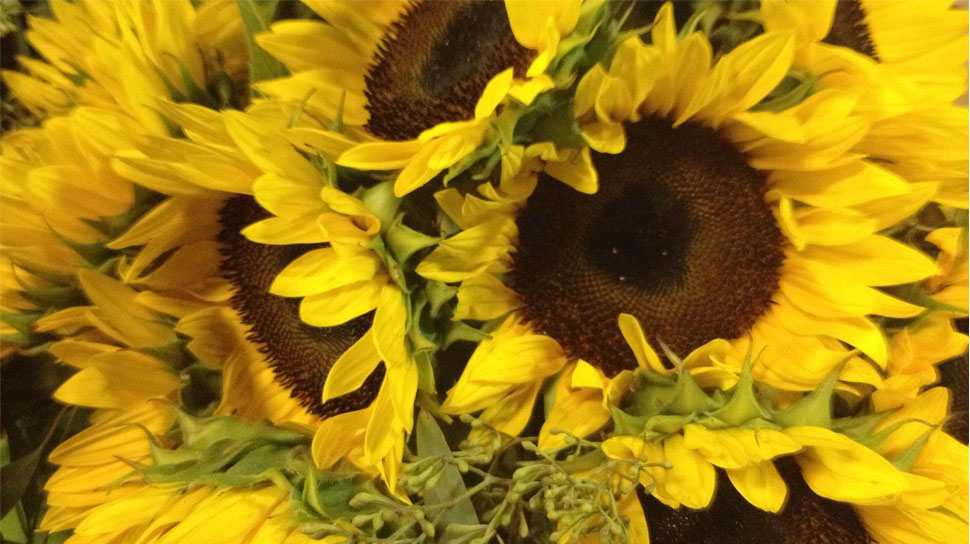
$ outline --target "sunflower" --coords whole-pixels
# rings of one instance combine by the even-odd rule
[[[294,532],[285,522],[291,510],[285,489],[267,487],[249,492],[204,486],[184,495],[183,489],[154,487],[131,477],[134,465],[151,466],[153,442],[168,433],[181,410],[237,415],[256,421],[309,425],[317,420],[275,383],[263,356],[244,340],[238,320],[224,305],[231,291],[220,273],[219,212],[226,197],[211,193],[168,197],[136,187],[110,168],[112,153],[138,139],[137,123],[121,114],[82,108],[65,117],[50,120],[41,128],[13,132],[4,138],[4,173],[14,167],[24,175],[8,178],[3,200],[11,230],[35,231],[34,236],[13,238],[21,245],[3,247],[20,284],[5,285],[4,301],[29,301],[17,322],[31,341],[54,342],[45,351],[78,371],[59,387],[53,397],[66,405],[93,409],[90,427],[56,447],[48,459],[59,468],[45,485],[50,506],[39,529],[49,531],[74,530],[73,542],[94,538],[135,540],[162,537],[184,542],[186,531],[196,537],[198,524],[232,510],[243,521],[231,523],[235,535],[260,534],[276,540]],[[227,375],[221,386],[211,380],[221,372]],[[37,243],[50,244],[45,251],[30,248]],[[29,198],[25,195],[49,195],[47,199]],[[106,198],[99,191],[116,196],[117,201]],[[71,198],[72,206],[56,199]]]
[[[499,295],[527,327],[556,341],[570,359],[583,359],[611,376],[637,365],[625,347],[632,333],[615,328],[616,313],[629,312],[643,323],[649,342],[661,341],[676,355],[738,372],[747,352],[759,353],[753,374],[760,381],[785,390],[812,390],[849,353],[842,341],[884,368],[887,356],[885,338],[869,315],[905,318],[923,310],[872,287],[919,281],[937,272],[929,257],[876,232],[889,225],[895,210],[879,211],[883,203],[927,200],[890,172],[847,151],[866,131],[867,120],[852,113],[856,98],[837,91],[818,92],[793,108],[778,112],[750,110],[781,81],[791,62],[794,46],[790,34],[768,33],[726,55],[710,68],[710,50],[700,33],[677,41],[669,8],[660,11],[649,47],[635,38],[621,44],[609,70],[596,66],[579,82],[575,104],[580,127],[592,147],[614,151],[593,156],[602,187],[594,196],[585,196],[563,185],[541,180],[521,213],[490,219],[492,225],[471,227],[442,243],[416,270],[427,278],[463,283],[458,292],[486,293],[475,285],[495,285],[483,297]],[[864,378],[869,363],[855,357],[845,371]],[[711,373],[711,380],[733,380],[726,373]],[[482,278],[482,274],[503,275],[505,282]],[[786,363],[794,355],[802,362],[796,368]],[[899,264],[885,269],[886,258]]]
[[[193,105],[166,103],[160,106],[170,120],[182,128],[189,140],[170,138],[154,140],[153,146],[116,153],[115,166],[125,175],[164,191],[220,190],[239,194],[226,199],[217,213],[221,224],[218,244],[223,255],[221,270],[233,285],[232,305],[254,341],[278,382],[315,417],[314,429],[322,419],[367,409],[360,436],[366,439],[366,456],[353,458],[362,470],[384,474],[388,488],[395,490],[406,435],[411,429],[419,366],[411,359],[406,332],[412,322],[403,290],[406,283],[397,261],[410,255],[400,251],[399,238],[419,235],[395,219],[400,202],[392,193],[390,182],[339,178],[333,166],[334,155],[347,147],[349,140],[328,130],[300,109],[271,100],[254,102],[247,112],[227,111],[220,113]],[[356,436],[344,427],[319,426],[320,440],[351,448]],[[258,363],[231,375],[244,380],[247,371],[262,375]],[[340,183],[355,189],[340,190]],[[217,164],[224,176],[212,169]]]
[[[938,363],[967,347],[950,318],[966,314],[966,239],[963,215],[932,204],[933,232],[912,214],[929,202],[956,203],[967,157],[948,140],[963,128],[947,96],[966,83],[956,68],[937,78],[921,68],[955,40],[950,10],[933,8],[925,17],[942,35],[895,48],[891,21],[909,13],[896,6],[819,4],[806,20],[804,3],[763,3],[764,33],[727,47],[710,32],[713,19],[701,11],[675,25],[673,5],[657,3],[650,33],[634,29],[623,7],[599,2],[305,2],[322,19],[265,22],[262,9],[248,2],[55,4],[56,21],[35,21],[49,64],[24,61],[32,75],[4,75],[46,120],[42,127],[4,136],[4,220],[18,235],[2,247],[4,327],[25,354],[45,351],[77,371],[53,395],[64,404],[93,410],[89,428],[55,448],[44,531],[73,530],[72,542],[283,542],[455,538],[485,542],[503,531],[549,531],[555,541],[648,537],[672,542],[709,540],[711,526],[739,520],[751,533],[838,542],[905,542],[921,532],[942,543],[966,534],[966,449],[942,432],[950,395],[935,383]],[[291,75],[254,83],[260,97],[237,93],[265,58],[248,38],[270,25],[255,41],[285,64]],[[847,20],[870,40],[832,45]],[[924,133],[916,150],[901,147],[900,130]],[[83,105],[58,103],[58,92]]]
[[[521,104],[530,104],[538,92],[551,88],[555,83],[544,72],[554,63],[565,37],[576,27],[580,17],[580,1],[570,0],[533,3],[401,1],[359,3],[323,0],[305,3],[326,22],[302,20],[274,23],[272,33],[259,35],[256,40],[290,69],[292,76],[258,83],[255,87],[271,97],[305,102],[307,110],[339,123],[359,144],[340,155],[339,165],[366,170],[400,170],[394,186],[397,196],[409,193],[470,156],[481,144],[495,145],[496,132],[490,128],[508,95]],[[595,13],[602,2],[592,2],[588,11]],[[465,38],[472,31],[474,39]],[[577,46],[575,38],[568,45]]]
[[[248,55],[245,47],[242,20],[234,2],[205,1],[195,7],[190,1],[115,3],[95,1],[71,2],[56,0],[49,3],[53,19],[29,16],[26,39],[47,62],[27,57],[17,58],[26,73],[4,70],[3,78],[14,94],[37,117],[67,113],[79,105],[126,112],[139,120],[144,126],[164,134],[166,128],[154,107],[159,98],[175,95],[183,99],[208,101],[215,105],[219,96],[228,101],[244,86],[248,77]]]
[[[776,390],[781,409],[820,387],[835,371],[842,389],[857,396],[884,384],[877,368],[886,369],[890,353],[877,316],[908,319],[924,312],[921,306],[891,296],[877,287],[918,282],[939,272],[924,254],[878,232],[925,205],[931,194],[850,150],[867,135],[871,119],[856,107],[859,99],[845,89],[823,89],[785,108],[759,106],[789,72],[797,44],[790,32],[768,32],[736,48],[711,65],[711,47],[700,33],[677,37],[669,4],[659,11],[648,46],[635,37],[619,44],[611,64],[594,66],[578,83],[574,105],[579,128],[592,150],[599,188],[591,197],[543,178],[522,207],[500,208],[443,242],[417,267],[418,273],[437,281],[460,282],[458,298],[492,311],[472,318],[505,320],[476,350],[442,407],[450,413],[484,410],[480,417],[501,429],[523,429],[543,380],[556,376],[557,386],[547,396],[547,418],[539,441],[551,447],[562,441],[550,431],[560,428],[584,437],[610,421],[609,401],[631,383],[630,370],[640,368],[668,376],[674,361],[701,387],[728,389],[738,383],[746,358],[756,353],[748,378]],[[813,493],[835,500],[868,504],[821,485],[812,470],[852,450],[874,463],[859,473],[882,471],[893,484],[872,501],[896,502],[911,482],[880,455],[821,425],[796,431],[707,430],[694,426],[659,444],[631,438],[623,456],[666,460],[675,468],[650,472],[643,484],[668,506],[706,507],[711,501],[716,478],[712,464],[724,468],[745,501],[770,512],[784,505],[786,483],[770,459],[795,453]],[[866,533],[852,513],[845,509],[849,533],[863,539]],[[559,164],[548,177],[568,178],[571,170]],[[464,205],[445,208],[459,225]],[[658,356],[649,345],[663,345],[665,357]],[[818,508],[818,498],[805,501],[806,508]],[[469,193],[465,203],[483,196]]]
[[[793,31],[796,38],[796,66],[820,87],[848,89],[862,96],[859,107],[873,122],[866,134],[852,149],[880,161],[889,170],[933,193],[933,200],[946,205],[966,209],[968,201],[966,183],[968,158],[966,140],[968,130],[966,108],[954,104],[967,88],[967,12],[949,2],[846,1],[838,2],[795,2],[770,0],[761,3],[761,13],[766,31]],[[911,137],[904,146],[899,138],[902,134]]]

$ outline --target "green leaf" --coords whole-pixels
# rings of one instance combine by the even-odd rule
[[[454,502],[454,504],[442,510],[437,520],[438,533],[443,542],[447,541],[447,528],[454,524],[471,525],[479,522],[474,506],[466,495],[467,491],[460,472],[454,465],[446,464],[437,484],[429,488],[424,498],[426,506]],[[452,453],[443,433],[432,416],[422,409],[416,421],[415,430],[418,459],[448,454]]]
[[[250,56],[250,81],[255,82],[282,77],[288,75],[287,69],[278,61],[256,43],[254,38],[255,34],[268,31],[273,15],[276,11],[279,0],[237,0],[238,7],[245,26],[246,40]]]

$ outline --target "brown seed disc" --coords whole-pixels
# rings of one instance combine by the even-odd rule
[[[266,356],[278,382],[290,390],[290,395],[311,412],[321,417],[327,417],[364,408],[375,398],[384,374],[383,365],[379,366],[365,381],[361,389],[321,404],[322,390],[329,371],[338,358],[370,328],[373,314],[366,314],[339,326],[323,328],[310,326],[299,319],[299,299],[279,297],[268,292],[275,277],[282,269],[299,256],[323,245],[266,245],[253,243],[240,234],[241,229],[271,215],[249,196],[239,196],[229,199],[221,211],[223,254],[222,271],[237,289],[231,303],[250,329],[249,339],[257,344]]]
[[[405,140],[415,138],[423,131],[440,123],[471,119],[477,102],[488,81],[497,74],[511,66],[521,78],[535,56],[534,52],[519,45],[511,30],[503,2],[466,0],[440,1],[430,0],[413,3],[398,21],[390,25],[378,49],[376,59],[367,76],[365,94],[370,115],[366,128],[371,133],[386,140]]]
[[[617,315],[624,311],[637,317],[651,342],[663,341],[682,357],[713,338],[736,338],[746,333],[767,309],[778,284],[784,238],[765,199],[766,182],[764,175],[748,166],[743,156],[708,127],[686,124],[676,129],[665,119],[647,119],[627,128],[627,149],[619,155],[595,154],[593,160],[600,177],[600,189],[596,195],[583,195],[553,179],[542,179],[517,221],[520,233],[510,285],[525,299],[521,311],[539,332],[553,336],[570,355],[598,364],[609,376],[637,365],[617,326]]]
[[[833,21],[829,34],[822,41],[834,45],[846,47],[878,60],[876,48],[869,32],[869,28],[865,20],[865,12],[859,0],[839,0],[836,5]]]
[[[851,506],[817,496],[806,486],[796,462],[788,458],[779,460],[776,464],[788,487],[788,500],[783,510],[776,514],[763,511],[751,505],[739,494],[725,474],[719,470],[716,494],[712,503],[706,510],[692,510],[684,507],[675,510],[642,493],[640,497],[652,541],[667,544],[869,544],[870,538]]]

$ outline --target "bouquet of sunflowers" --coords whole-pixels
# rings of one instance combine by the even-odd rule
[[[968,217],[967,13],[947,0],[700,0],[673,2],[614,0],[267,0],[51,0],[37,5],[5,0],[0,266],[3,356],[3,538],[11,542],[208,544],[752,543],[893,544],[965,542],[968,534],[967,370]]]

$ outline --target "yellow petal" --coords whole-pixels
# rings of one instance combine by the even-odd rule
[[[462,281],[457,292],[457,305],[452,320],[490,320],[506,314],[519,307],[522,303],[520,298],[515,292],[504,285],[501,281],[491,274],[485,273]]]
[[[380,362],[381,358],[377,350],[371,328],[340,356],[331,368],[324,385],[321,401],[325,403],[329,400],[351,392],[359,388]]]
[[[506,217],[497,217],[465,230],[439,243],[437,248],[416,267],[416,272],[425,278],[445,282],[454,282],[463,281],[479,275],[488,270],[498,268],[500,272],[507,266],[513,238],[517,235],[517,228],[514,221]]]
[[[359,282],[367,281],[374,277],[380,267],[376,258],[368,252],[360,252],[342,259],[332,247],[310,250],[302,255],[288,265],[276,276],[270,288],[272,294],[289,297],[304,296],[318,293]]]
[[[412,159],[424,147],[417,139],[400,142],[372,142],[362,143],[344,152],[337,160],[338,165],[361,170],[392,170],[405,167]]]
[[[384,281],[367,280],[346,285],[320,293],[308,296],[302,300],[299,311],[300,319],[310,325],[320,327],[331,327],[340,325],[367,313],[377,307]]]
[[[175,390],[179,385],[179,378],[168,371],[162,362],[152,357],[131,351],[120,351],[98,355],[88,360],[87,367],[75,374],[59,387],[54,394],[55,398],[65,403],[104,408],[124,408],[152,398],[163,397]]]
[[[782,508],[787,497],[787,487],[771,460],[734,469],[727,469],[726,472],[732,483],[738,491],[749,503],[765,511],[776,513]]]
[[[311,453],[317,467],[323,469],[329,468],[346,455],[359,444],[363,444],[363,433],[366,428],[370,413],[370,409],[364,409],[340,414],[326,419],[322,422],[315,433],[311,447]]]
[[[627,343],[633,351],[638,363],[641,368],[649,368],[657,372],[664,374],[669,373],[669,369],[664,367],[656,353],[649,344],[637,319],[633,316],[629,314],[621,313],[618,318],[618,325],[623,336]]]
[[[796,456],[806,482],[815,493],[830,499],[858,504],[879,504],[890,500],[898,494],[908,489],[909,485],[904,475],[882,456],[842,435],[820,427],[797,426],[782,431],[805,446],[804,451]]]
[[[513,68],[508,68],[494,76],[485,86],[475,108],[475,119],[483,119],[491,115],[507,95],[512,84],[513,76]]]
[[[702,455],[686,447],[683,436],[679,434],[674,434],[663,441],[664,460],[673,466],[666,473],[666,477],[662,487],[662,492],[687,507],[696,509],[708,507],[713,497],[716,479],[715,469]]]
[[[597,389],[581,388],[561,397],[557,396],[555,404],[549,413],[539,435],[539,447],[545,449],[552,449],[560,447],[565,444],[565,435],[552,433],[557,430],[564,431],[578,437],[585,437],[597,430],[609,421],[610,415],[602,406],[602,391]]]
[[[407,310],[404,304],[403,295],[395,286],[385,285],[382,289],[373,322],[372,332],[377,350],[387,365],[389,372],[392,367],[402,368],[412,366],[409,362],[405,338],[406,326],[408,322]]]
[[[837,270],[810,263],[791,264],[782,275],[779,283],[780,291],[805,312],[823,317],[853,317],[872,314],[883,315],[889,317],[911,317],[923,312],[922,308],[897,299],[841,275]]]
[[[105,333],[133,347],[149,347],[168,345],[176,340],[174,331],[169,327],[158,322],[161,318],[152,311],[134,301],[135,291],[115,280],[92,270],[78,270],[78,278],[86,294],[96,307],[90,311],[100,327]]]
[[[780,455],[791,453],[801,449],[801,445],[779,431],[768,429],[755,430],[737,429],[709,430],[696,424],[687,424],[684,429],[684,446],[700,452],[711,463],[722,468],[737,468],[769,460]]]

